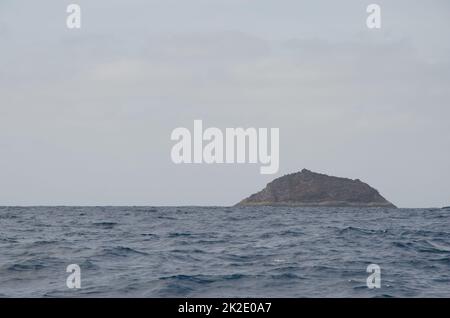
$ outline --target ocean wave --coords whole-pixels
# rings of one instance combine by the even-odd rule
[[[190,282],[198,284],[208,284],[217,282],[234,280],[238,280],[246,278],[255,277],[254,275],[248,275],[237,273],[233,274],[221,275],[177,275],[162,277],[158,280],[167,281]]]
[[[35,271],[42,270],[46,268],[52,268],[56,265],[60,265],[64,263],[61,259],[47,257],[45,258],[31,258],[20,261],[12,264],[6,265],[6,270],[15,272],[30,271]]]
[[[97,254],[97,256],[110,256],[117,257],[115,256],[122,257],[126,257],[136,255],[149,255],[149,254],[129,247],[117,246],[115,247],[111,247],[102,249],[100,253]]]
[[[190,237],[194,235],[192,233],[182,232],[172,232],[174,233],[169,233],[168,236],[170,238],[187,237]]]
[[[405,297],[450,296],[448,284],[450,265],[450,219],[448,212],[400,209],[376,212],[369,209],[322,209],[270,207],[235,208],[177,207],[62,207],[36,207],[7,210],[0,208],[2,231],[0,238],[0,293],[6,295],[63,297],[76,295],[81,297],[142,295],[146,297],[206,297],[211,295],[221,297],[257,295],[263,297]],[[79,264],[82,271],[82,290],[76,291],[65,288],[66,268],[70,264]],[[382,271],[382,289],[368,290],[365,285],[367,264],[379,264]]]
[[[387,229],[379,230],[368,229],[350,226],[344,228],[339,230],[339,234],[341,235],[352,234],[362,234],[367,235],[384,234],[388,233],[388,230]]]
[[[446,246],[427,240],[416,240],[412,241],[405,241],[407,242],[395,241],[391,243],[396,247],[406,250],[413,250],[417,252],[424,253],[438,253],[443,254],[450,253],[450,246]]]
[[[95,222],[91,224],[96,227],[98,227],[104,229],[111,229],[115,227],[115,226],[119,224],[115,222]]]

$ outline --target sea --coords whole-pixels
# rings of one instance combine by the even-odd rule
[[[333,208],[260,207],[0,207],[0,297],[245,297],[328,297],[450,297],[450,211],[441,209]],[[78,264],[80,288],[69,288],[68,279],[74,272],[66,272],[70,264]],[[368,277],[373,283],[373,266],[379,268],[379,285],[367,284]]]

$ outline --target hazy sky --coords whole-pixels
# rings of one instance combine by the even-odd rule
[[[206,0],[50,1],[0,0],[0,205],[230,205],[259,190],[273,178],[304,168],[333,175],[358,178],[377,188],[389,200],[401,207],[422,207],[450,205],[450,7],[449,1],[392,1]],[[170,158],[172,129],[180,126],[192,129],[194,119],[202,119],[206,127],[280,127],[280,172],[276,175],[260,175],[258,165],[174,165]],[[66,26],[66,5],[77,2],[82,8],[82,30],[69,30]],[[366,6],[371,3],[381,4],[383,28],[373,31],[366,27]]]

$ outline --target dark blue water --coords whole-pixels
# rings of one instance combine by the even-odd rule
[[[315,208],[268,208],[145,207],[57,207],[17,208],[0,207],[0,297],[111,297],[387,297],[450,297],[450,211],[437,209]],[[66,288],[66,266],[77,263],[81,268],[81,289]],[[381,266],[381,289],[368,289],[366,268],[371,262]]]

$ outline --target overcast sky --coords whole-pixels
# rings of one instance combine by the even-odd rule
[[[0,205],[230,205],[257,191],[274,178],[304,168],[333,175],[361,179],[376,188],[389,200],[401,207],[450,206],[450,1],[392,1],[206,0],[50,1],[0,0]],[[260,175],[258,165],[174,165],[170,158],[172,129],[182,126],[192,130],[194,119],[202,119],[205,127],[280,127],[280,172],[276,175]],[[381,4],[383,28],[373,31],[366,27],[366,6],[373,2]],[[82,30],[66,29],[66,5],[77,2],[82,8]]]

